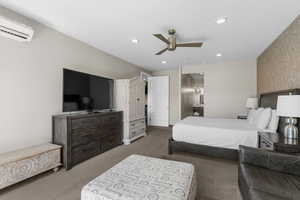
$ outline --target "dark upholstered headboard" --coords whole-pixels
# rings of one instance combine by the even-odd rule
[[[276,109],[277,105],[277,100],[278,96],[283,95],[290,95],[288,94],[296,95],[300,95],[300,89],[289,89],[291,90],[286,90],[273,92],[261,94],[259,97],[259,107],[263,107],[265,108],[269,107],[273,109]],[[283,133],[285,122],[284,123],[285,119],[282,117],[280,117],[279,125],[278,127],[278,131],[279,133]],[[298,123],[298,127],[300,128],[300,123]]]

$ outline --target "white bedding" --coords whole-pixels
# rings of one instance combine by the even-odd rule
[[[246,120],[230,119],[214,118],[192,117],[187,117],[174,125],[173,130],[173,140],[178,141],[185,142],[195,144],[205,145],[225,148],[234,149],[238,149],[238,145],[243,145],[253,147],[257,147],[257,133],[258,129],[254,125],[250,125]]]

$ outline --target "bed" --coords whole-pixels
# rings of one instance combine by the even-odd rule
[[[238,159],[238,146],[241,145],[257,147],[258,141],[258,129],[248,124],[247,120],[229,119],[211,118],[189,117],[182,120],[176,124],[173,128],[172,136],[169,140],[169,155],[177,151],[196,153],[209,156],[225,158],[225,159],[236,160]],[[300,94],[300,89],[293,89],[291,90],[280,91],[269,93],[261,94],[259,103],[260,107],[269,107],[276,110],[277,97],[280,95],[295,94]],[[282,132],[284,125],[284,121],[281,117],[278,128],[278,132]]]
[[[254,125],[250,125],[247,121],[248,120],[230,119],[215,118],[193,117],[187,117],[176,124],[173,128],[173,140],[197,144],[205,144],[209,146],[221,147],[225,148],[234,149],[238,149],[238,146],[241,144],[248,146],[255,147],[257,146],[257,129]]]

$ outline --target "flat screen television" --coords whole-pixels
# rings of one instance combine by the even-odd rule
[[[114,80],[110,79],[85,73],[75,71],[67,69],[63,69],[63,112],[79,111],[84,110],[89,110],[87,111],[95,110],[112,109],[113,97],[113,88]]]

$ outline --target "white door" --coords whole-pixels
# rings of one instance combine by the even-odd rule
[[[167,76],[159,76],[155,77],[150,77],[148,80],[148,124],[154,126],[165,126],[165,127],[169,126],[169,77]]]
[[[145,82],[143,80],[139,80],[138,89],[138,102],[137,106],[138,104],[137,113],[137,118],[140,119],[145,118]]]
[[[137,89],[138,83],[136,77],[135,79],[131,79],[130,81],[129,90],[129,111],[130,115],[129,118],[130,121],[136,120],[137,114],[137,91],[138,93]]]
[[[129,110],[130,115],[129,117],[130,121],[134,121],[133,120],[145,118],[145,114],[144,110],[145,104],[144,102],[145,98],[145,82],[138,77],[130,80],[129,93],[129,106],[130,112]]]

